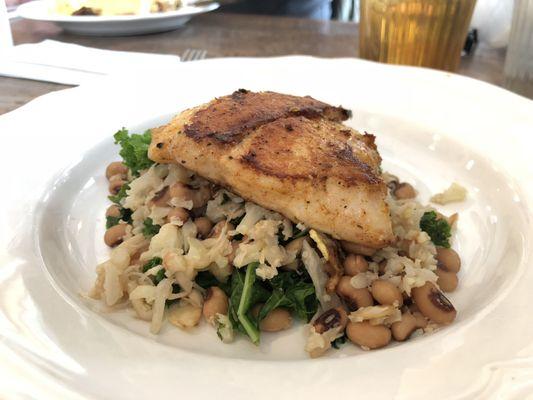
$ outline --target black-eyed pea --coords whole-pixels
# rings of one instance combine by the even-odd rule
[[[143,252],[147,250],[147,248],[143,248],[141,249],[140,249],[133,254],[130,259],[130,265],[136,265],[140,264],[140,257]]]
[[[341,307],[336,307],[328,310],[323,313],[314,321],[313,325],[317,333],[321,334],[329,330],[340,326],[343,331],[348,321],[348,317],[346,311]]]
[[[130,260],[130,265],[140,264],[140,259],[142,254],[149,249],[149,243],[147,243],[137,249],[137,251],[131,255]]]
[[[170,222],[178,220],[184,223],[189,219],[189,214],[187,210],[181,207],[177,207],[172,209],[171,209],[167,215],[167,221]]]
[[[298,254],[302,251],[303,245],[303,243],[305,239],[305,237],[300,237],[289,242],[285,247],[286,250],[293,253]]]
[[[389,174],[389,179],[387,183],[387,186],[391,192],[395,192],[394,191],[399,184],[399,178],[396,176]]]
[[[436,256],[437,262],[437,266],[444,271],[458,273],[460,269],[461,265],[461,261],[459,255],[453,249],[449,248],[437,247],[437,252]]]
[[[346,275],[350,276],[354,276],[359,273],[366,272],[369,266],[368,262],[363,255],[356,254],[348,254],[344,261],[344,271]]]
[[[366,307],[371,306],[374,304],[372,296],[367,288],[361,288],[357,289],[352,286],[350,282],[351,277],[346,275],[341,277],[338,284],[337,283],[336,292],[344,301],[346,305],[350,311],[354,311],[361,307]]]
[[[231,243],[232,249],[231,253],[227,255],[229,265],[233,265],[233,262],[236,255],[237,250],[239,246],[240,242],[236,241],[232,241]]]
[[[120,207],[116,205],[112,205],[108,207],[105,214],[106,217],[112,217],[117,218],[121,216],[121,214]]]
[[[119,175],[123,178],[127,178],[128,168],[121,162],[112,162],[107,166],[106,171],[106,178],[109,180],[112,176]]]
[[[115,174],[117,175],[113,175],[107,180],[110,182],[122,180],[125,180],[124,176],[120,174]]]
[[[396,341],[403,341],[409,338],[409,337],[417,328],[417,320],[411,313],[407,312],[402,314],[402,317],[401,321],[396,322],[391,325],[391,329],[392,335]]]
[[[192,188],[185,184],[180,182],[177,182],[171,185],[169,189],[169,193],[171,198],[178,198],[185,201],[189,201],[189,200],[194,202],[195,192]]]
[[[125,180],[121,179],[114,179],[109,181],[108,189],[110,194],[115,195],[119,192],[121,188],[126,182]]]
[[[372,325],[367,321],[362,322],[349,322],[346,327],[346,334],[352,342],[362,347],[370,349],[375,349],[383,347],[390,343],[391,339],[391,331],[388,327],[381,325]]]
[[[387,265],[387,261],[386,259],[379,262],[378,267],[378,273],[381,275],[385,273],[385,270]]]
[[[290,328],[292,324],[292,317],[290,313],[287,309],[281,308],[276,308],[268,313],[260,322],[259,325],[261,331],[270,332],[276,332]]]
[[[416,197],[416,192],[412,185],[409,184],[404,182],[397,185],[393,193],[396,198],[401,200],[404,199],[411,199]]]
[[[251,308],[250,312],[254,318],[256,318],[258,317],[261,310],[264,304],[265,303],[257,303]]]
[[[167,186],[165,187],[154,194],[153,198],[149,201],[149,206],[154,205],[158,207],[168,207],[168,203],[171,199],[169,187]]]
[[[458,285],[458,278],[456,273],[452,272],[448,272],[438,268],[435,272],[438,277],[437,283],[440,288],[443,292],[454,292]]]
[[[402,291],[401,293],[402,293],[403,302],[404,306],[410,306],[412,304],[412,300],[410,296],[405,292]]]
[[[128,225],[124,224],[118,224],[107,229],[104,235],[104,240],[105,244],[111,247],[114,247],[120,244],[123,240],[126,234],[126,229]]]
[[[386,280],[378,279],[373,282],[371,286],[371,292],[373,297],[379,304],[384,305],[395,305],[399,307],[403,306],[403,297],[400,290],[392,283]]]
[[[192,199],[194,208],[197,208],[205,206],[211,198],[212,195],[210,187],[206,185],[207,186],[201,186],[198,190],[194,190]]]
[[[198,234],[201,238],[207,238],[210,233],[213,227],[213,222],[212,224],[211,220],[206,217],[199,217],[194,220],[194,223],[196,226]]]
[[[426,328],[426,327],[428,323],[427,319],[418,311],[415,311],[411,313],[415,319],[417,328],[422,328],[422,329]]]
[[[346,241],[341,241],[340,240],[341,246],[345,252],[354,254],[358,254],[366,256],[372,256],[379,250],[358,244]]]
[[[208,236],[211,238],[215,238],[220,236],[224,228],[226,228],[226,233],[235,229],[233,225],[230,223],[223,220],[224,221],[220,221],[213,226]]]
[[[202,313],[202,308],[192,304],[182,301],[169,306],[167,310],[167,320],[174,325],[180,328],[184,329],[188,329],[193,327],[197,325],[200,321]]]
[[[214,286],[209,288],[208,288],[205,295],[205,299],[203,304],[202,313],[204,317],[210,324],[214,324],[215,319],[217,314],[227,315],[229,306],[228,302],[228,298],[224,291],[218,287]]]
[[[450,324],[455,318],[457,313],[453,305],[435,285],[430,282],[426,282],[424,286],[412,289],[412,296],[413,300],[422,314],[427,318],[438,324]]]

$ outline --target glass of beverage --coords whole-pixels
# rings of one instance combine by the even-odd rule
[[[513,14],[513,19],[505,64],[504,73],[505,80],[504,85],[509,89],[516,92],[533,99],[533,0],[515,0],[515,4]]]
[[[361,0],[360,7],[360,56],[366,59],[388,63],[421,66],[452,71],[457,70],[476,0]]]

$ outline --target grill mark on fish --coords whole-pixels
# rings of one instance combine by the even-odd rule
[[[308,97],[299,97],[270,92],[252,93],[245,90],[238,91],[184,111],[178,115],[167,125],[153,129],[149,157],[158,162],[183,164],[192,171],[216,184],[224,187],[246,200],[282,214],[294,222],[301,222],[334,238],[356,243],[369,248],[382,248],[394,239],[387,205],[385,199],[387,189],[381,178],[380,168],[381,158],[376,148],[374,135],[360,133],[354,129],[341,123],[349,115],[346,110],[326,104]],[[161,149],[157,143],[165,143]]]
[[[250,92],[245,89],[239,89],[229,96],[219,99],[218,107],[210,107],[198,111],[193,117],[191,123],[185,125],[184,130],[185,135],[197,141],[209,139],[220,145],[238,144],[252,130],[256,129],[263,125],[271,123],[277,120],[293,116],[300,116],[313,120],[324,118],[334,121],[343,121],[350,117],[350,111],[340,107],[334,107],[316,100],[308,96],[300,97],[285,95],[284,103],[276,103],[274,107],[266,108],[260,102],[255,109],[253,103],[258,101],[259,97],[257,93]],[[241,108],[252,108],[250,115],[242,116],[235,121],[235,116],[241,112]]]

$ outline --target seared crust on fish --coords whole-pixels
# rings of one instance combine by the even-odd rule
[[[282,214],[290,219],[329,234],[336,238],[375,248],[381,248],[392,242],[393,237],[388,207],[385,202],[386,188],[380,173],[381,158],[376,148],[373,135],[364,135],[341,123],[349,117],[349,112],[341,107],[335,107],[308,97],[299,97],[270,92],[253,93],[242,89],[228,96],[218,98],[206,104],[182,112],[167,125],[153,129],[149,157],[158,163],[179,163],[203,177],[229,189],[244,198]]]

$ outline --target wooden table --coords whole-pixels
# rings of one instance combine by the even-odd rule
[[[15,44],[38,42],[45,39],[52,39],[105,49],[174,54],[181,55],[186,48],[206,49],[209,57],[244,56],[248,57],[277,56],[293,54],[302,54],[323,57],[358,57],[358,28],[357,24],[332,21],[319,21],[289,18],[215,13],[211,13],[194,18],[185,26],[173,32],[132,37],[104,38],[83,37],[66,34],[52,24],[20,20],[12,21],[12,28]],[[0,77],[0,114],[10,111],[43,94],[68,87],[63,85],[27,80]],[[502,81],[504,51],[478,46],[474,53],[462,60],[459,73],[500,85]]]

